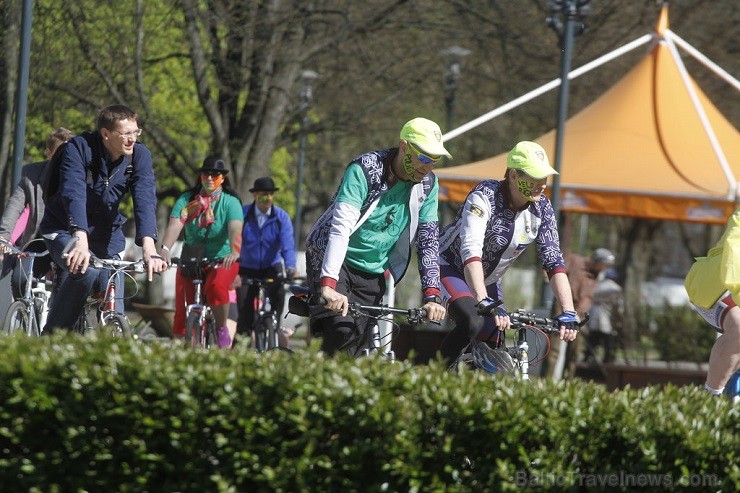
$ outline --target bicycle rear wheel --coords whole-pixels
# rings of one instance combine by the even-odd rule
[[[129,322],[125,316],[115,313],[106,316],[103,321],[102,333],[116,337],[132,338],[132,331]]]
[[[94,337],[98,334],[98,329],[96,317],[92,309],[87,308],[83,308],[82,312],[75,323],[72,328],[72,332],[74,332],[85,336]]]
[[[215,320],[211,317],[207,317],[205,324],[204,343],[204,347],[210,348],[213,347],[218,347],[217,337],[216,332]]]
[[[19,300],[15,300],[10,306],[4,320],[3,326],[3,330],[6,334],[11,335],[21,333],[27,335],[34,335],[31,326],[31,315],[27,305]],[[38,329],[36,329],[36,333],[38,333]]]

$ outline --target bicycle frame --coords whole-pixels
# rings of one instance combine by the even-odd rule
[[[283,282],[283,279],[264,278],[266,279],[254,278],[242,278],[251,286],[256,287],[257,293],[253,300],[254,322],[252,329],[254,334],[255,342],[254,346],[259,351],[264,351],[280,348],[278,333],[279,320],[274,310],[272,301],[267,291],[267,286]]]
[[[9,308],[4,321],[8,325],[14,325],[18,320],[12,315],[20,315],[20,322],[23,323],[23,315],[15,312],[14,304],[23,303],[28,319],[24,330],[27,336],[40,336],[46,322],[51,294],[46,288],[52,282],[42,278],[36,278],[33,274],[34,266],[36,257],[48,256],[48,251],[38,252],[25,251],[29,244],[37,240],[32,240],[21,249],[6,240],[1,240],[5,247],[9,249],[11,254],[19,258],[29,258],[28,273],[24,274],[25,280],[24,292]],[[10,331],[12,327],[4,327],[5,331]]]
[[[369,319],[365,331],[358,333],[339,350],[347,350],[352,356],[367,356],[380,352],[391,361],[395,361],[395,353],[392,349],[393,331],[386,335],[390,340],[384,341],[379,329],[379,321],[386,320],[395,325],[393,320],[385,317],[392,315],[401,315],[406,317],[407,321],[412,324],[420,323],[426,316],[426,311],[421,308],[406,309],[391,307],[387,305],[363,305],[357,302],[350,302],[348,312],[355,321],[355,331],[360,328],[358,321],[362,318]]]
[[[524,380],[530,380],[529,371],[530,364],[529,353],[530,348],[527,338],[527,330],[534,330],[542,333],[548,347],[545,351],[545,355],[549,350],[549,339],[546,334],[559,332],[559,325],[556,320],[544,317],[539,317],[533,313],[527,313],[522,308],[509,314],[512,325],[510,329],[516,330],[517,336],[517,343],[511,347],[506,346],[504,334],[498,341],[495,348],[491,347],[488,340],[484,341],[474,340],[469,344],[470,352],[463,351],[453,366],[463,363],[473,363],[479,368],[489,373],[516,373]],[[588,313],[583,320],[577,324],[579,328],[588,322]],[[481,316],[490,316],[492,313],[486,313]]]
[[[392,329],[385,337],[389,337],[390,341],[383,341],[384,337],[380,334],[378,322],[382,319],[387,321],[395,327],[396,323],[392,319],[384,318],[389,315],[403,315],[410,324],[419,324],[428,316],[424,308],[416,308],[408,309],[391,307],[387,305],[363,305],[357,302],[349,302],[348,314],[355,320],[355,335],[337,351],[346,351],[352,356],[367,356],[376,352],[381,352],[391,361],[395,361],[395,353],[391,348],[394,333]],[[288,309],[290,313],[304,317],[311,317],[310,300],[311,296],[309,288],[305,286],[290,285],[290,289],[293,294],[289,300]],[[370,319],[368,324],[369,332],[363,331],[359,334],[357,321],[364,317]],[[318,303],[324,305],[323,298],[318,298]]]
[[[216,343],[217,338],[216,331],[216,320],[211,308],[207,303],[204,296],[202,287],[204,280],[199,277],[196,277],[191,279],[194,286],[194,293],[193,302],[189,304],[185,301],[185,309],[186,337],[187,341],[192,348],[207,348]],[[197,266],[199,272],[209,266],[217,266],[223,259],[194,258],[186,259],[175,257],[171,259],[172,264],[176,265],[180,268],[187,266]]]
[[[194,296],[193,303],[186,305],[185,318],[187,322],[194,313],[197,317],[199,330],[194,332],[191,326],[190,341],[192,347],[209,347],[209,336],[215,340],[215,334],[210,334],[211,330],[215,330],[215,318],[210,307],[205,302],[202,296],[202,289],[203,279],[193,279],[194,291]]]
[[[93,292],[84,306],[75,328],[78,333],[85,334],[97,328],[111,327],[113,336],[131,337],[131,330],[130,323],[125,313],[121,313],[116,310],[116,301],[118,294],[116,283],[117,276],[122,272],[128,275],[129,272],[144,273],[144,265],[142,260],[134,262],[114,259],[100,259],[94,257],[90,258],[90,266],[97,269],[107,269],[108,271],[105,289],[101,292]],[[90,311],[96,305],[97,318],[95,316],[95,323],[91,320]]]

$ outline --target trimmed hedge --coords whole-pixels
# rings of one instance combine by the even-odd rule
[[[81,338],[74,335],[57,335],[40,339],[0,338],[0,483],[5,491],[281,491],[580,491],[588,489],[631,491],[645,484],[678,490],[737,491],[740,487],[738,424],[740,407],[691,387],[671,387],[607,392],[603,386],[581,382],[519,381],[476,373],[450,374],[437,362],[422,367],[374,358],[354,360],[324,358],[314,347],[291,354],[279,351],[259,354],[247,349],[199,351],[127,340]]]

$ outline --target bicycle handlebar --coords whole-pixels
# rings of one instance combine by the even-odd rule
[[[289,278],[285,276],[276,276],[278,277],[266,278],[241,277],[242,282],[248,284],[261,284],[266,285],[281,284],[285,284],[291,286],[302,286],[301,282],[306,282],[306,276],[296,276],[292,278]]]
[[[91,256],[90,263],[91,266],[98,269],[108,268],[113,269],[131,271],[137,273],[142,273],[146,272],[144,260],[130,261],[115,259],[100,259],[94,256]]]
[[[374,317],[378,317],[393,314],[404,315],[410,323],[418,323],[424,320],[427,316],[427,311],[422,308],[398,308],[385,305],[363,305],[357,302],[349,302],[349,311],[352,316],[363,315]]]
[[[8,254],[15,255],[23,257],[40,257],[45,256],[49,254],[48,250],[44,250],[43,252],[37,252],[27,251],[20,248],[15,245],[8,240],[4,238],[0,238],[0,244],[2,244],[4,249],[9,250]]]
[[[91,254],[89,265],[94,268],[99,269],[106,269],[123,270],[136,273],[142,273],[146,272],[144,260],[130,261],[115,259],[101,259]],[[66,259],[69,254],[67,253],[63,253],[62,258]]]
[[[98,269],[107,269],[120,270],[138,273],[142,273],[146,272],[146,262],[142,259],[135,261],[131,261],[116,259],[103,259],[96,257],[92,252],[89,262],[89,266]],[[69,255],[67,246],[62,254],[62,258],[66,259]]]
[[[171,264],[180,267],[202,267],[215,266],[223,263],[224,259],[223,257],[213,258],[209,258],[205,257],[201,258],[188,258],[172,257],[170,260]]]
[[[523,309],[519,309],[508,314],[512,324],[512,328],[517,328],[525,326],[534,326],[546,332],[558,332],[560,331],[558,320],[546,317],[538,317],[535,313],[527,312]],[[579,328],[586,324],[589,319],[589,314],[586,312],[584,319],[577,323],[575,327]]]

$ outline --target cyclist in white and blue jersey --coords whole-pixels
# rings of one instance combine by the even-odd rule
[[[501,280],[505,272],[529,244],[535,244],[539,261],[549,277],[551,289],[565,311],[556,318],[560,324],[560,338],[569,342],[577,337],[576,325],[578,321],[560,247],[556,220],[551,203],[544,193],[548,177],[557,173],[550,165],[544,149],[536,143],[524,141],[517,144],[508,154],[506,175],[503,180],[486,180],[475,186],[458,212],[454,221],[445,228],[440,237],[440,271],[443,297],[448,301],[448,315],[455,325],[442,342],[440,352],[448,362],[454,361],[474,337],[497,340],[501,332],[510,326],[510,320],[503,304],[496,309],[493,317],[478,316],[478,309],[502,301]]]

